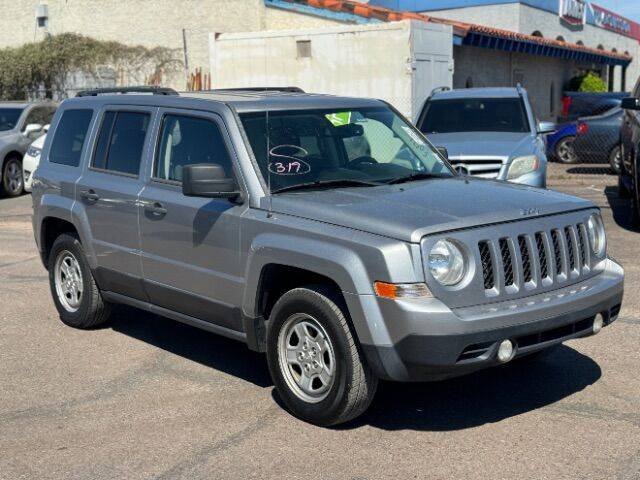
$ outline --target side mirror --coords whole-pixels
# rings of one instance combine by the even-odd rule
[[[622,99],[621,104],[622,109],[629,110],[640,110],[640,99],[633,97],[627,97]]]
[[[234,179],[227,177],[223,167],[217,164],[194,164],[192,165],[184,166],[182,170],[182,191],[185,196],[216,198],[231,198],[238,197],[240,194]]]
[[[540,122],[538,123],[537,132],[539,134],[549,134],[553,133],[557,131],[557,127],[555,123],[551,122]]]
[[[39,124],[34,123],[26,125],[26,126],[23,133],[25,137],[29,137],[33,134],[42,132],[43,128],[44,127],[40,124]]]
[[[48,133],[48,132],[50,128],[50,124],[45,124],[47,125],[44,125],[42,129],[44,133]]]
[[[441,147],[436,147],[436,149],[440,155],[446,159],[447,160],[449,159],[448,155],[448,151],[446,147],[439,146]]]

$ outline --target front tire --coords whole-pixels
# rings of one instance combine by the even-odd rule
[[[74,328],[85,329],[93,328],[107,321],[111,311],[111,305],[103,300],[92,274],[81,244],[77,236],[69,234],[62,234],[55,241],[50,252],[48,268],[51,292],[61,320],[65,324]]]
[[[294,289],[284,294],[278,301],[272,310],[267,338],[267,358],[270,372],[276,388],[284,404],[291,413],[304,420],[317,425],[328,426],[346,422],[362,414],[369,406],[375,393],[378,380],[366,363],[347,321],[346,308],[340,308],[341,300],[329,290],[321,286]]]
[[[556,157],[560,163],[567,164],[575,164],[579,162],[579,159],[575,153],[573,148],[573,144],[575,140],[575,136],[568,136],[561,139],[557,144],[555,150]]]
[[[5,195],[9,197],[17,197],[23,193],[24,183],[22,167],[22,163],[20,159],[16,157],[10,157],[5,160],[2,171],[2,190]]]

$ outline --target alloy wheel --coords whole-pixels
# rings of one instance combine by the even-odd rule
[[[335,380],[336,372],[336,359],[333,346],[330,338],[326,331],[319,322],[308,314],[299,313],[290,316],[285,322],[280,331],[278,339],[278,356],[280,369],[289,388],[299,399],[311,403],[318,403],[327,397]]]
[[[5,186],[6,185],[11,195],[15,195],[19,194],[22,190],[23,184],[23,175],[21,166],[18,160],[12,159],[9,160],[5,170],[6,180]]]
[[[566,138],[560,141],[556,149],[556,153],[558,158],[560,162],[570,164],[576,163],[578,159],[573,148],[574,138]]]
[[[80,265],[75,256],[67,250],[63,250],[59,254],[55,264],[54,271],[55,287],[59,302],[67,311],[72,313],[77,311],[81,304],[84,287]]]

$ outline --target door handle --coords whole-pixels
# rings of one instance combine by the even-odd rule
[[[167,211],[167,210],[161,203],[157,202],[154,203],[145,205],[145,211],[157,216],[162,216],[166,215]]]
[[[84,199],[89,202],[97,202],[100,198],[98,194],[96,194],[94,190],[90,189],[91,190],[84,190],[80,192],[80,196]]]

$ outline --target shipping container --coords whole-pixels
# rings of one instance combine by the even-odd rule
[[[451,87],[453,82],[453,35],[451,26],[412,20],[366,25],[349,25],[316,29],[210,34],[211,76],[212,88],[297,86],[310,93],[324,93],[347,96],[379,98],[389,102],[410,119],[419,113],[422,104],[433,89],[442,86]]]

